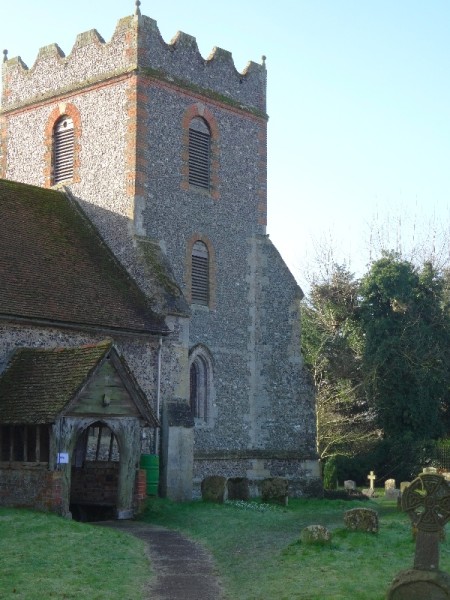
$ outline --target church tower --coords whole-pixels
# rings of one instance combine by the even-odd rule
[[[266,233],[267,175],[266,65],[252,62],[239,74],[230,53],[217,47],[206,60],[200,55],[195,38],[179,32],[169,44],[162,39],[155,21],[141,14],[138,1],[134,15],[120,20],[110,42],[106,43],[95,29],[79,35],[68,57],[56,44],[42,48],[31,70],[18,58],[4,60],[1,123],[0,177],[46,187],[65,185],[97,226],[108,245],[152,300],[174,333],[162,348],[162,403],[168,428],[172,423],[194,431],[193,458],[194,495],[198,495],[200,483],[207,474],[249,478],[254,495],[264,477],[286,476],[293,496],[314,492],[320,484],[316,447],[315,400],[305,372],[300,349],[300,301],[303,294]],[[175,454],[192,453],[192,445],[179,439],[178,450],[167,448],[166,461],[177,460]]]

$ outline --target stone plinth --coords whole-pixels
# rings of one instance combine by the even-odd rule
[[[446,600],[450,598],[450,575],[441,571],[433,571],[425,570],[411,569],[399,573],[395,578],[386,596],[387,600]]]

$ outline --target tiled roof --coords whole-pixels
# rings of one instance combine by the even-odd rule
[[[140,333],[168,333],[163,319],[152,311],[149,298],[144,294],[105,244],[99,233],[77,205],[61,192],[0,179],[0,318],[28,319],[61,324],[123,330]]]
[[[73,348],[43,349],[22,348],[15,352],[7,368],[0,378],[0,424],[33,424],[52,423],[57,416],[72,399],[81,386],[85,383],[93,369],[111,348],[111,342],[105,342],[100,344]]]

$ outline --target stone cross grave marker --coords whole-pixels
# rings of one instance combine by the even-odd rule
[[[439,543],[441,530],[450,518],[450,489],[444,478],[439,475],[429,474],[422,474],[406,488],[402,497],[402,509],[407,512],[417,530],[414,569],[439,570]]]
[[[450,576],[446,573],[439,570],[439,544],[441,531],[446,522],[450,520],[450,487],[442,476],[435,474],[427,474],[421,473],[405,490],[402,497],[402,509],[407,512],[417,530],[414,567],[398,574],[391,585],[387,596],[388,600],[444,600],[450,598]]]
[[[373,471],[372,469],[367,477],[369,479],[370,485],[370,490],[374,490],[374,482],[376,478],[376,476]]]

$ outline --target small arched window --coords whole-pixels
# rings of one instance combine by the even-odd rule
[[[211,134],[208,126],[205,120],[199,117],[194,117],[189,124],[189,184],[198,187],[210,190],[210,166],[211,144]]]
[[[213,364],[211,356],[206,347],[199,345],[190,351],[190,406],[196,425],[200,426],[205,425],[212,426],[214,418],[213,414],[214,396],[213,371]]]
[[[72,119],[66,115],[64,115],[56,121],[53,130],[53,185],[73,178],[74,168],[74,125]]]
[[[192,263],[191,300],[193,304],[205,305],[209,305],[209,258],[208,249],[205,243],[201,241],[196,241],[193,246],[191,259]]]

